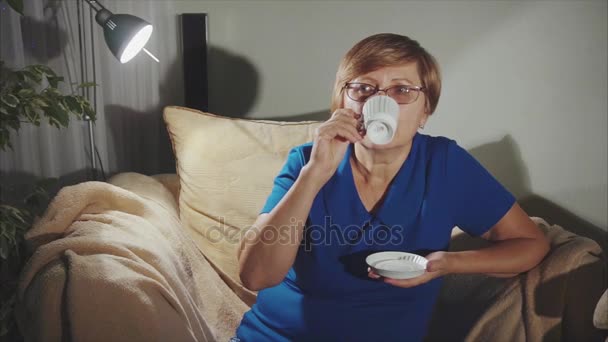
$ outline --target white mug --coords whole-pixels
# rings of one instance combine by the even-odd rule
[[[391,142],[396,132],[399,112],[399,106],[397,102],[388,96],[379,95],[373,97],[366,101],[362,109],[364,124],[367,133],[366,134],[372,143],[380,145],[387,144]]]

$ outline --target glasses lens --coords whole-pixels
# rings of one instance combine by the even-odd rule
[[[352,99],[356,101],[363,101],[374,94],[376,91],[375,87],[368,84],[358,83],[352,83],[347,86],[347,95]]]
[[[416,89],[413,89],[406,86],[397,86],[391,88],[387,90],[387,95],[394,99],[394,100],[400,104],[408,104],[414,102],[417,98],[420,92]]]

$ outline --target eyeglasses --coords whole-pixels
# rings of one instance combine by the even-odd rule
[[[358,102],[365,102],[370,97],[381,91],[382,91],[388,96],[395,100],[399,104],[409,104],[414,102],[418,99],[420,92],[425,92],[425,87],[405,85],[397,85],[389,88],[381,89],[376,86],[364,83],[346,83],[343,89],[346,89],[347,96],[351,99]]]

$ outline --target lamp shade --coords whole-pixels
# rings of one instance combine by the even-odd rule
[[[121,63],[126,63],[138,54],[144,47],[151,36],[153,29],[152,25],[146,21],[136,16],[125,14],[113,14],[105,9],[103,9],[96,13],[96,21],[103,27],[105,40],[107,45],[111,51]]]

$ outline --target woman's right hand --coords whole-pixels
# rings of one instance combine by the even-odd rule
[[[310,214],[311,208],[315,199],[323,185],[330,179],[343,159],[349,144],[362,140],[362,136],[357,130],[360,116],[355,115],[354,111],[347,109],[339,109],[333,113],[330,119],[320,125],[315,131],[313,146],[310,159],[286,194],[270,213],[260,215],[241,243],[238,255],[239,265],[239,277],[246,288],[257,291],[277,285],[283,280],[294,263],[304,235],[305,223]],[[290,227],[289,233],[290,237],[286,243],[281,243],[281,234],[276,227]],[[279,232],[278,241],[271,238],[276,237]]]
[[[343,108],[337,110],[332,114],[331,118],[322,124],[316,129],[314,139],[310,160],[307,166],[323,183],[327,182],[335,172],[338,166],[344,157],[347,148],[349,144],[358,142],[363,139],[363,135],[359,131],[361,120],[361,114],[357,114],[350,109]]]

